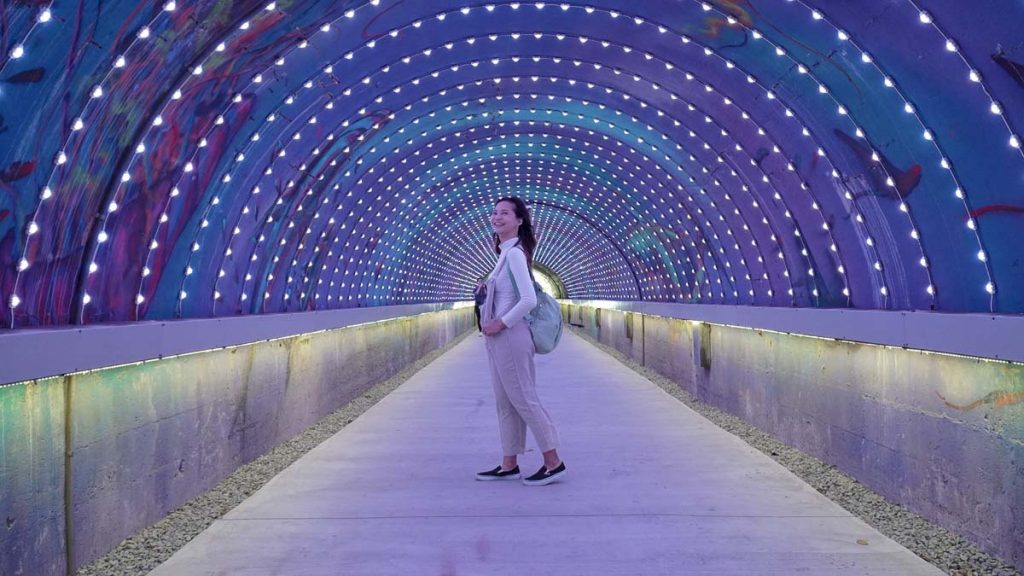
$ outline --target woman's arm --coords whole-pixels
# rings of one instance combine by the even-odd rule
[[[521,249],[513,248],[508,253],[506,257],[507,264],[512,273],[513,280],[519,295],[519,300],[506,314],[501,317],[502,322],[506,327],[511,327],[517,323],[537,305],[536,295],[529,272],[525,253]]]

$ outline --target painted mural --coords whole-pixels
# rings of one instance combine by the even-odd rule
[[[1024,5],[1003,0],[978,8],[959,2],[723,0],[468,3],[445,0],[106,2],[6,2],[0,11],[0,323],[8,328],[264,313],[461,299],[492,259],[485,219],[493,200],[501,194],[522,194],[534,207],[544,241],[538,257],[566,285],[569,297],[838,308],[1024,313],[1024,270],[1018,238],[1024,222],[1024,31]]]

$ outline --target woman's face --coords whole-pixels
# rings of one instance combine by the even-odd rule
[[[518,235],[518,228],[522,223],[522,219],[516,217],[514,204],[507,201],[501,201],[496,204],[492,212],[491,219],[492,228],[500,237],[506,238]]]

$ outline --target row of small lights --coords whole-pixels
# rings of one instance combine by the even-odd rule
[[[825,84],[815,78],[815,81],[821,90],[821,94],[829,94],[828,90],[824,88]],[[776,45],[772,45],[775,49],[776,55],[781,57],[786,55],[784,50]],[[840,115],[844,116],[849,114],[845,107],[839,104],[837,109],[840,110]],[[912,231],[912,237],[920,243],[917,235],[916,228],[911,221]],[[930,281],[926,291],[934,297],[934,288]],[[927,271],[926,261],[922,255],[921,263],[926,269],[926,273],[930,278],[930,272]],[[801,73],[813,76],[806,68],[800,66]],[[711,56],[713,52],[709,47],[704,47],[705,54]],[[867,241],[868,247],[873,247],[873,241],[869,235]],[[881,290],[883,296],[887,296],[887,290],[883,283]],[[756,39],[761,39],[762,35],[755,30],[753,33]],[[904,203],[900,209],[909,215],[909,211]],[[642,19],[638,17],[633,17],[638,25],[643,23]],[[881,267],[880,263],[876,261],[875,266],[875,270],[881,271]],[[728,67],[733,67],[732,63],[726,59],[722,58]],[[702,3],[703,7],[706,11],[711,9],[707,3]],[[858,126],[857,131],[858,136],[864,137],[861,129]],[[893,183],[893,180],[891,175],[887,175],[889,183]],[[735,24],[736,22],[730,15],[728,17],[731,23]],[[788,108],[786,110],[788,116],[793,116]],[[774,98],[772,92],[768,90],[769,97]],[[748,74],[747,77],[749,81],[754,78]],[[804,134],[807,135],[807,130],[805,126],[803,129]],[[659,31],[663,32],[666,30],[662,27]],[[837,173],[833,172],[833,176],[837,177]],[[684,37],[684,42],[690,41]],[[848,199],[853,200],[848,195]],[[841,267],[839,272],[842,274]],[[858,222],[860,218],[858,213]],[[836,245],[833,242],[833,247]]]
[[[529,198],[533,191],[533,197],[553,201],[558,200],[530,187],[499,187],[478,186],[464,194],[456,194],[455,204],[439,199],[425,199],[427,203],[437,206],[454,206],[448,212],[457,215],[454,219],[442,215],[438,217],[440,230],[430,235],[431,238],[445,238],[450,240],[446,245],[458,247],[484,248],[467,255],[472,263],[467,266],[473,272],[461,274],[462,264],[455,271],[457,292],[471,290],[477,278],[488,274],[495,259],[488,221],[492,206],[497,198],[514,194]],[[593,263],[600,255],[592,248],[588,250],[584,246],[593,236],[581,233],[578,226],[565,230],[560,227],[565,218],[562,213],[542,207],[533,209],[534,224],[542,240],[535,257],[537,262],[545,263],[563,279],[572,277],[579,267],[588,272],[595,283],[610,284],[601,293],[613,297],[638,296],[634,293],[612,287],[625,284],[625,274],[621,272],[614,274],[598,274]],[[434,252],[424,251],[421,257],[418,253],[415,258],[421,260],[430,259]],[[556,262],[557,258],[566,259],[571,264],[563,267]],[[440,269],[450,268],[451,264],[441,262]],[[575,203],[575,199],[569,198],[569,203]],[[545,254],[553,254],[549,260]]]
[[[470,219],[447,218],[433,211],[426,213],[419,212],[415,208],[403,213],[406,218],[412,220],[411,214],[416,210],[419,222],[428,221],[432,223],[430,238],[458,239],[457,234],[449,228],[462,224],[471,230],[475,229],[480,230],[484,223],[483,219],[475,223]],[[424,200],[427,207],[449,207],[465,204],[465,197],[455,190],[445,191],[444,198],[439,199],[433,198]],[[415,244],[416,249],[410,256],[414,261],[427,262],[433,258],[431,250],[420,254],[418,249],[423,245],[419,243]],[[415,238],[422,235],[419,231],[409,229],[399,224],[402,236],[408,238]],[[492,203],[499,193],[494,190],[488,189],[488,198],[481,203],[485,204]],[[389,240],[383,239],[382,244],[387,245]],[[453,211],[459,215],[458,207]],[[429,184],[424,184],[424,188],[429,188]],[[487,255],[485,251],[483,256],[486,260]],[[452,212],[452,208],[442,208],[448,210]],[[392,230],[391,234],[396,234],[396,230]],[[444,279],[444,273],[438,276]],[[439,229],[434,231],[434,224]],[[459,221],[450,221],[454,219]],[[456,240],[455,244],[459,244]]]
[[[428,190],[431,186],[431,183],[427,183],[423,185],[424,188],[428,188]]]
[[[9,302],[11,309],[17,308],[20,303],[17,290],[22,274],[30,265],[27,259],[28,243],[33,235],[39,231],[40,211],[46,201],[53,197],[58,169],[69,161],[66,151],[71,145],[71,139],[75,133],[82,132],[85,128],[84,118],[87,116],[91,101],[96,101],[104,96],[103,86],[116,71],[126,67],[129,51],[155,35],[160,20],[169,21],[164,14],[176,11],[177,5],[174,0],[169,0],[162,5],[162,12],[140,28],[132,42],[128,46],[123,54],[117,57],[111,68],[100,82],[96,84],[90,92],[90,101],[80,115],[73,121],[68,139],[58,154],[47,184],[42,191],[26,231],[25,250],[18,264],[18,272]],[[14,46],[10,54],[12,60],[18,60],[26,55],[24,40]],[[48,5],[37,17],[37,23],[46,23],[51,21],[53,17],[51,9]],[[98,244],[103,244],[110,238],[106,228],[106,217],[96,240]],[[107,215],[116,212],[119,207],[115,197],[106,208]],[[99,267],[94,258],[90,258],[89,271],[90,276],[96,273]],[[87,305],[92,301],[89,293],[85,292],[82,297],[83,304]],[[171,99],[178,100],[183,96],[181,90],[176,90]],[[130,175],[127,170],[121,177],[122,184],[130,180]],[[162,125],[163,119],[159,114],[153,122],[154,126]],[[141,142],[136,148],[136,153],[141,154],[146,150]],[[240,26],[240,30],[247,30],[250,25],[248,20]],[[276,9],[276,3],[271,3],[265,8],[269,11]],[[217,48],[218,53],[224,51],[224,43]],[[34,25],[26,37],[36,29]],[[14,318],[12,313],[12,326],[14,326]]]
[[[579,256],[559,245],[552,249],[553,254],[545,261],[552,269],[561,272],[560,276],[571,296],[581,292],[574,288],[585,286],[584,294],[599,294],[610,297],[638,299],[642,295],[632,276],[629,265],[608,240],[601,241],[604,236],[559,211],[553,224],[540,220],[541,230],[547,231],[545,237],[563,240],[562,244],[579,247],[584,253]],[[574,188],[551,190],[552,201],[560,204],[566,214],[586,213],[589,218],[597,220],[596,225],[601,226],[601,216],[608,217],[610,210],[600,204],[603,195],[600,190],[586,189],[578,183],[574,194]],[[613,290],[602,289],[602,282],[606,279],[619,279]],[[527,189],[528,196],[531,191],[535,197],[543,197],[544,189]],[[620,205],[629,203],[617,194],[609,193]],[[683,298],[682,286],[677,284],[677,297]]]
[[[839,117],[847,119],[853,124],[854,132],[858,138],[868,140],[867,134],[856,121],[850,109],[835,97],[824,81],[820,79],[809,69],[790,56],[784,48],[768,39],[759,30],[743,25],[750,33],[754,40],[766,42],[777,57],[790,59],[801,76],[808,76],[818,88],[818,94],[831,99]],[[901,201],[900,210],[909,218],[911,229],[911,237],[918,245],[922,255],[919,262],[928,278],[928,283],[925,290],[934,301],[935,289],[916,225],[905,202]],[[881,275],[882,266],[874,246],[874,238],[868,233],[865,242],[869,250],[875,253],[874,269],[878,272],[881,286],[879,290],[883,297],[889,297],[888,289]],[[881,162],[877,153],[872,149],[872,158],[876,163],[878,168],[885,174],[887,186],[895,188],[895,180]],[[864,224],[863,216],[857,211],[852,194],[848,190],[844,195],[850,203],[851,212],[855,220],[860,224]],[[724,16],[731,25],[737,26],[742,24],[730,15],[715,9],[719,13]],[[758,84],[765,91],[769,100],[778,99],[774,91]],[[805,124],[800,120],[802,135],[807,136],[811,135]],[[712,7],[707,2],[699,2],[705,12],[713,11]],[[825,157],[832,164],[819,143],[818,156]],[[790,117],[796,116],[789,108],[785,107],[785,114]],[[840,178],[837,170],[832,168],[832,178]],[[748,82],[755,83],[752,76],[744,72],[747,76]],[[839,37],[845,41],[849,37],[844,34]],[[705,53],[709,55],[710,49],[705,47]],[[839,271],[843,274],[843,268],[840,264]],[[728,65],[731,62],[724,58]],[[788,169],[793,169],[791,164]],[[843,293],[849,296],[848,292]]]
[[[929,292],[932,293],[933,293],[933,290],[931,285],[929,285]],[[884,286],[883,288],[883,292],[885,290]],[[877,267],[878,269],[878,265],[877,263]],[[706,5],[707,7],[707,4]],[[923,261],[924,263],[924,260]]]
[[[450,202],[445,199],[440,200],[434,200],[430,201],[430,205],[437,206],[448,206],[458,202],[457,200],[454,202]],[[452,236],[443,232],[436,236],[432,234],[432,236],[448,238]],[[423,261],[429,258],[429,252],[422,257],[417,257],[416,260]],[[492,198],[487,199],[492,202],[497,192],[491,190],[489,194]],[[432,216],[424,217],[419,219],[424,220],[430,219],[429,220],[433,221],[434,217]],[[385,240],[381,243],[386,244],[388,240]]]
[[[184,292],[181,293],[184,295]],[[237,226],[236,229],[237,231]],[[140,298],[140,300],[141,300],[141,299]]]
[[[535,226],[541,233],[545,241],[540,244],[538,259],[557,272],[569,291],[569,295],[600,295],[607,298],[627,299],[640,297],[631,274],[627,272],[630,266],[607,241],[601,242],[603,235],[582,222],[567,215],[575,207],[585,211],[587,204],[581,202],[571,203],[571,192],[561,188],[538,188],[534,186],[500,182],[494,185],[480,184],[478,189],[492,191],[494,198],[517,192],[528,202],[539,200],[564,206],[564,210],[551,209],[545,206],[534,210]],[[580,294],[574,287],[586,285],[587,290]],[[682,297],[681,286],[676,284],[677,296]],[[590,217],[599,218],[600,209],[596,214],[591,212]]]
[[[98,88],[97,90],[94,91],[93,94],[96,97],[98,97],[97,92],[99,92]],[[173,4],[172,6],[171,4],[169,9],[173,9]],[[269,6],[268,9],[272,9],[272,6]],[[20,55],[19,53],[18,55]]]
[[[181,293],[184,294],[184,292]],[[236,229],[237,231],[237,228]],[[140,300],[141,300],[141,299],[140,298]]]
[[[41,7],[25,36],[25,39],[14,44],[8,54],[8,58],[0,62],[0,76],[6,71],[7,64],[13,62],[18,61],[26,55],[25,44],[27,40],[40,24],[47,24],[53,19],[52,8],[51,4],[46,6]]]
[[[565,9],[564,7],[563,9]]]
[[[64,165],[68,160],[67,151],[71,135],[56,157],[55,166],[48,179],[48,183],[42,190],[26,230],[25,248],[17,266],[17,274],[8,303],[12,310],[20,305],[20,299],[16,294],[21,279],[21,275],[30,265],[27,259],[29,238],[39,232],[40,211],[46,201],[53,197],[57,167]],[[52,4],[41,8],[24,39],[14,45],[9,53],[9,58],[0,64],[0,76],[4,73],[7,65],[20,60],[26,56],[25,44],[28,38],[41,25],[49,23],[53,20]],[[147,39],[150,35],[151,26],[155,26],[157,21],[163,15],[158,15],[148,24],[141,28],[136,40],[129,44],[128,50],[135,46],[137,41]],[[103,81],[110,77],[116,69],[124,68],[127,64],[125,57],[120,55],[116,60],[112,68],[106,75]],[[83,115],[75,119],[71,128],[72,133],[84,130]],[[91,101],[103,96],[102,82],[90,92]],[[164,5],[164,12],[175,10],[174,1]],[[90,275],[98,270],[96,264],[90,264]],[[87,293],[83,297],[83,302],[87,304],[92,300]],[[117,209],[116,203],[112,203],[109,208],[112,211]],[[106,240],[106,233],[101,231],[99,238]],[[12,312],[11,327],[14,328],[14,316]]]
[[[929,12],[923,9],[913,0],[905,0],[917,11],[918,23],[932,27],[942,38],[941,44],[945,51],[958,57],[968,71],[966,75],[970,82],[978,85],[988,98],[990,102],[989,110],[991,114],[998,116],[1003,122],[1009,134],[1008,147],[1017,150],[1024,159],[1024,151],[1021,137],[1015,133],[1001,106],[997,101],[977,70],[960,50],[955,40],[940,27]],[[819,11],[809,7],[801,0],[798,3],[808,10],[814,20],[824,20],[840,31],[839,27],[830,21]],[[874,63],[873,59],[868,56],[865,62]],[[881,72],[881,67],[876,64],[877,69]],[[861,49],[866,56],[867,52]]]
[[[985,267],[985,272],[989,279],[984,288],[987,293],[994,296],[996,290],[991,269],[987,264],[988,258],[981,241],[976,222],[970,216],[970,210],[964,190],[957,177],[951,163],[945,156],[934,133],[929,129],[913,104],[899,89],[896,83],[866,50],[860,47],[845,31],[822,14],[819,10],[810,7],[801,0],[796,1],[808,11],[813,20],[830,24],[835,30],[839,41],[848,42],[861,52],[861,63],[872,66],[883,78],[883,84],[886,88],[894,90],[904,102],[902,111],[916,119],[921,126],[923,139],[933,145],[940,158],[940,167],[946,170],[954,183],[954,195],[962,204],[967,215],[966,226],[975,236],[978,246],[977,258]],[[1020,139],[1013,131],[1001,108],[982,81],[980,74],[972,67],[967,59],[959,50],[955,41],[935,24],[931,15],[919,7],[911,0],[906,0],[917,10],[919,23],[933,27],[943,38],[943,44],[946,51],[959,57],[968,69],[968,80],[979,85],[991,102],[990,112],[1000,117],[1010,133],[1009,146],[1020,151],[1021,147]],[[703,10],[708,11],[714,9],[708,3],[702,3]],[[921,265],[927,268],[927,258],[922,254]],[[928,287],[929,294],[934,294],[934,289],[931,283]],[[755,37],[760,36],[760,32],[753,30]],[[742,25],[733,21],[733,25]],[[914,239],[919,240],[915,234]]]
[[[563,214],[546,206],[534,207],[533,213],[535,228],[544,238],[536,255],[537,261],[547,263],[551,268],[559,271],[561,277],[570,279],[581,272],[587,273],[594,282],[606,283],[620,277],[618,285],[624,285],[624,275],[620,270],[611,277],[595,276],[594,263],[602,253],[583,249],[587,243],[592,243],[594,234],[580,235],[576,225],[577,233],[571,242],[569,237],[560,233],[560,228],[545,221],[545,214],[551,220],[559,222],[564,218]],[[517,193],[529,203],[534,198],[550,203],[559,203],[554,190],[542,190],[538,188],[519,184],[507,184],[496,181],[492,185],[484,178],[476,178],[463,196],[477,196],[477,202],[485,207],[487,216],[497,198]],[[464,230],[451,233],[456,237],[471,236],[484,221],[464,220],[460,222],[453,222],[453,226],[464,225]],[[621,290],[616,293],[613,287],[608,287],[609,295],[625,295]],[[557,261],[559,258],[568,260],[572,265],[562,265]],[[425,203],[441,204],[426,198]],[[442,229],[442,237],[448,237]],[[618,261],[620,269],[623,262]]]
[[[427,189],[431,188],[431,182],[427,182],[423,184],[422,188]],[[486,184],[486,186],[500,186],[500,182],[496,182],[495,184]],[[621,221],[621,227],[625,227],[626,223]],[[622,215],[616,212],[616,215],[622,217]],[[568,187],[571,188],[571,184],[568,184]]]
[[[570,298],[593,296],[621,299],[639,299],[641,295],[628,269],[628,265],[610,248],[603,251],[594,251],[591,245],[594,244],[594,233],[584,234],[577,222],[567,217],[552,221],[538,217],[540,229],[543,230],[546,238],[565,238],[563,245],[546,246],[542,244],[541,248],[553,254],[548,267],[557,272]],[[565,245],[578,247],[584,253],[578,256],[566,249]],[[677,285],[677,297],[681,299],[685,296],[681,285]]]
[[[631,227],[638,227],[642,225],[641,221],[633,219],[632,223],[621,220],[621,212],[616,212],[620,219],[617,226],[612,226],[607,223],[597,222],[598,226],[608,229],[614,234],[621,238],[625,231]],[[495,183],[489,185],[486,179],[478,184],[486,189],[494,188],[500,190],[515,190],[520,184],[509,179],[506,172],[506,178],[497,178]],[[543,181],[544,178],[532,179],[530,171],[528,167],[525,171],[521,169],[516,173],[520,175],[519,180],[526,180],[531,183],[537,180]],[[552,267],[565,268],[560,261],[558,252],[551,260]],[[575,186],[571,183],[567,185],[561,184],[568,194],[572,193]],[[579,196],[587,196],[587,192],[580,185]],[[561,188],[554,182],[550,189],[556,190]],[[591,215],[595,218],[600,219],[601,211]],[[485,176],[488,172],[484,172],[481,176]],[[558,198],[563,201],[566,199]]]
[[[434,201],[431,205],[444,207],[444,212],[433,215],[432,220],[438,222],[438,231],[426,237],[428,241],[435,238],[453,238],[453,245],[460,245],[459,239],[477,239],[470,245],[485,248],[482,254],[474,254],[474,261],[482,261],[482,265],[472,267],[487,274],[495,259],[490,239],[488,216],[497,197],[518,193],[529,205],[532,198],[546,199],[545,195],[530,188],[514,187],[480,187],[461,196],[462,202]],[[591,239],[586,235],[577,236],[575,243],[566,242],[569,238],[558,231],[566,216],[544,206],[532,208],[535,229],[539,232],[543,239],[535,256],[537,262],[545,263],[545,254],[568,255],[580,267],[591,268],[599,256],[584,249],[581,241]],[[615,283],[621,286],[626,284],[626,276],[619,261],[619,268],[615,274],[591,275],[594,280],[611,283],[602,294],[619,297],[628,296],[630,292],[614,288]],[[452,261],[436,260],[434,268],[427,273],[443,277],[451,274]],[[559,268],[554,262],[548,261],[549,267],[558,271],[560,278],[571,278],[575,270]],[[413,260],[422,262],[434,259],[432,252],[424,250],[411,256]],[[459,204],[470,217],[461,219],[451,218],[448,214],[458,214]],[[465,277],[460,291],[472,287],[475,277]],[[414,238],[416,247],[422,247],[423,242]],[[475,194],[476,198],[465,200]],[[458,266],[463,266],[460,258]]]
[[[496,198],[511,195],[520,195],[531,208],[534,225],[541,238],[535,260],[552,268],[567,288],[585,283],[588,289],[585,294],[598,294],[607,298],[626,299],[639,297],[626,266],[608,246],[594,243],[599,234],[582,232],[580,222],[569,217],[565,212],[534,204],[538,200],[547,202],[552,198],[539,189],[529,187],[511,186],[491,189],[477,188],[475,201],[481,205],[479,212],[482,216],[488,215]],[[493,250],[485,262],[493,265]],[[573,297],[576,291],[569,291],[569,297]]]

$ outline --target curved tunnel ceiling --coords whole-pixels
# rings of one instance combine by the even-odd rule
[[[1020,234],[1024,227],[1024,157],[1019,136],[1024,128],[1024,4],[1006,0],[979,9],[955,1],[868,0],[857,2],[645,0],[641,2],[484,2],[427,0],[141,3],[126,0],[8,4],[4,11],[0,98],[0,311],[4,328],[278,312],[464,299],[494,258],[486,220],[496,197],[517,193],[531,204],[542,240],[536,259],[557,275],[571,297],[781,306],[1017,313],[1024,311]]]

